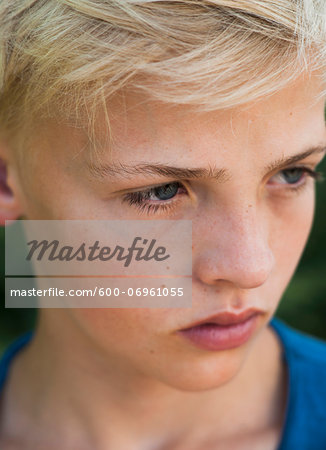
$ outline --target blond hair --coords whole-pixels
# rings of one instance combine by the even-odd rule
[[[96,112],[100,104],[105,108],[110,97],[126,86],[145,92],[155,99],[171,103],[196,105],[206,110],[232,108],[273,93],[298,76],[309,67],[324,72],[326,60],[326,1],[319,0],[105,0],[2,0],[0,4],[0,132],[7,136],[15,137],[33,123],[51,117],[75,122],[87,119],[89,134],[94,130]]]

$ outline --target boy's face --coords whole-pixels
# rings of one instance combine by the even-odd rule
[[[193,248],[192,309],[100,309],[42,310],[43,319],[48,326],[60,322],[64,335],[70,336],[69,326],[79,328],[110,356],[110,361],[182,389],[203,389],[222,384],[237,373],[249,350],[262,334],[263,329],[275,311],[282,294],[295,269],[311,228],[314,206],[314,182],[308,171],[314,169],[325,153],[316,151],[294,163],[281,163],[289,158],[311,149],[325,146],[324,99],[312,105],[321,88],[317,77],[312,76],[310,80],[301,78],[273,96],[251,105],[247,109],[200,113],[187,106],[170,106],[147,101],[144,96],[127,93],[109,104],[113,147],[100,155],[100,160],[92,163],[81,130],[50,124],[35,141],[35,157],[27,158],[22,171],[14,163],[9,165],[8,179],[26,217],[33,219],[191,219],[193,224]],[[228,310],[237,313],[254,307],[261,311],[253,335],[245,344],[223,351],[201,350],[175,332],[219,312]],[[189,180],[171,176],[135,173],[126,176],[109,174],[96,177],[91,164],[99,167],[119,163],[133,167],[138,164],[159,164],[183,168],[224,169],[221,178],[201,177]],[[151,191],[150,198],[144,196],[142,205],[128,203],[126,193],[148,190],[151,186],[176,183],[169,185],[168,200],[164,200],[163,191]]]

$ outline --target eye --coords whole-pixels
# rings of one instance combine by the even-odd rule
[[[307,167],[295,167],[282,170],[269,179],[269,184],[274,185],[280,184],[285,186],[288,185],[292,186],[291,189],[295,189],[300,186],[306,183],[308,177],[312,177],[314,179],[319,179],[320,175],[320,172],[315,171]]]
[[[174,197],[177,193],[179,189],[179,183],[175,182],[171,183],[160,186],[153,188],[153,191],[151,195],[151,199],[156,200],[168,200]]]
[[[178,197],[181,195],[187,194],[187,190],[184,185],[179,182],[172,182],[157,186],[146,190],[134,192],[130,192],[126,194],[122,197],[122,202],[127,202],[131,205],[138,207],[142,211],[152,212],[156,212],[159,210],[165,211],[174,207]]]

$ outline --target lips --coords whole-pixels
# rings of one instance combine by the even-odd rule
[[[188,327],[180,330],[178,334],[197,347],[210,351],[225,350],[241,346],[250,339],[257,327],[257,322],[259,317],[262,313],[262,311],[253,308],[237,313],[227,311],[221,312],[202,320],[194,322]]]
[[[262,311],[254,308],[249,309],[245,310],[240,313],[235,313],[227,311],[218,313],[203,320],[197,321],[193,323],[188,327],[186,329],[194,327],[199,325],[206,324],[210,323],[224,326],[237,324],[245,321],[249,318],[255,315],[263,313]]]

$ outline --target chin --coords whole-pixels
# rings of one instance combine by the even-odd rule
[[[202,391],[220,387],[228,383],[239,374],[243,366],[247,356],[248,348],[241,347],[224,351],[207,353],[200,355],[189,357],[183,361],[184,357],[180,356],[177,361],[167,364],[165,369],[160,370],[160,381],[169,386],[182,391]]]

